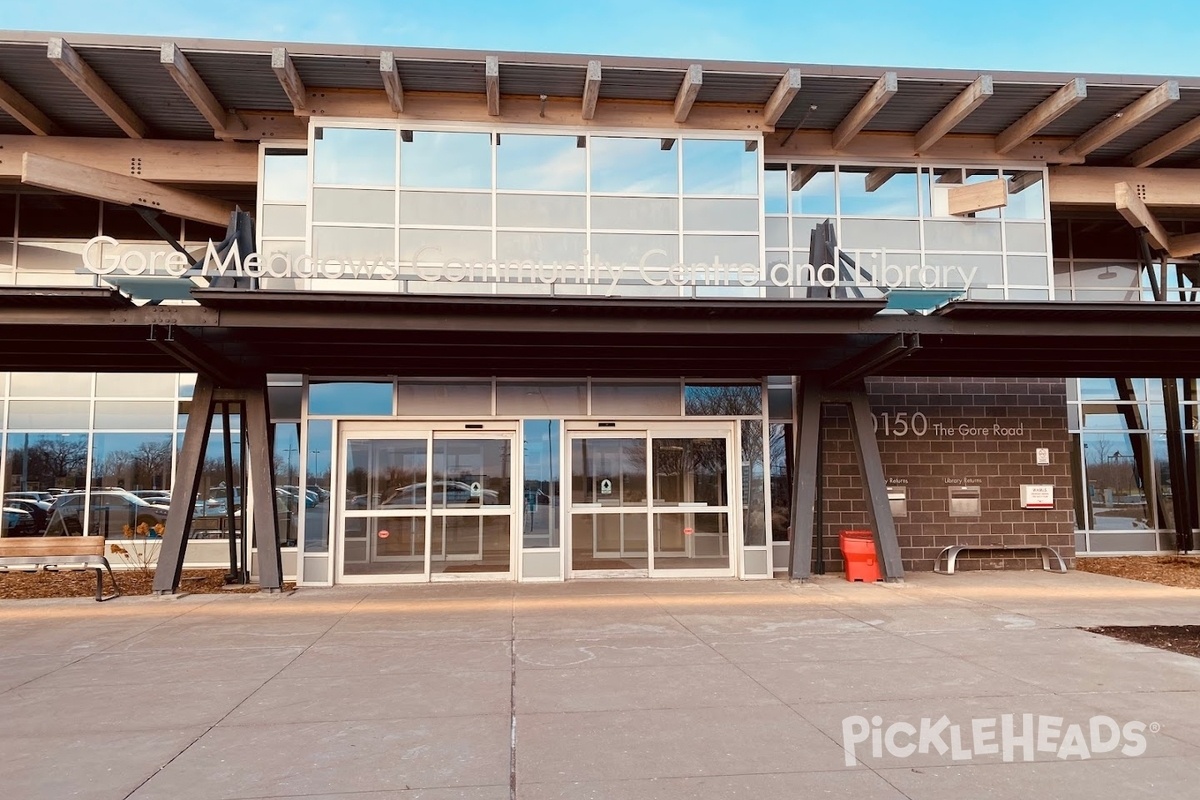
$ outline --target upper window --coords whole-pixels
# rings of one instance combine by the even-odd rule
[[[582,192],[586,189],[586,149],[579,145],[578,136],[562,136],[508,134],[499,135],[496,154],[497,188],[503,190]]]
[[[592,137],[590,141],[591,155],[591,189],[595,192],[623,194],[677,194],[679,188],[678,159],[673,140],[619,137]]]
[[[917,168],[879,167],[843,167],[840,171],[841,214],[847,216],[888,217],[916,218],[918,214]]]
[[[404,134],[401,147],[400,185],[405,188],[451,189],[489,189],[492,183],[491,168],[491,134],[485,133],[411,131]]]
[[[755,196],[758,192],[759,166],[757,148],[751,149],[742,141],[686,139],[682,142],[683,174],[683,190],[685,194]]]
[[[314,182],[319,185],[384,186],[390,187],[395,185],[396,146],[396,131],[390,130],[324,127],[316,129],[314,135]]]

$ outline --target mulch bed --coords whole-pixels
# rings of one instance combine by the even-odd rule
[[[1084,630],[1131,642],[1158,648],[1195,657],[1200,657],[1200,625],[1164,626],[1153,625],[1149,626],[1106,626],[1086,628]]]
[[[1080,558],[1076,560],[1076,569],[1082,571],[1182,588],[1200,589],[1200,558],[1179,556],[1128,556],[1117,557]]]
[[[1076,568],[1082,571],[1182,588],[1200,589],[1200,558],[1179,556],[1126,556],[1126,557],[1077,558]],[[1200,625],[1150,625],[1146,626],[1102,626],[1083,629],[1088,631],[1135,643],[1200,658]]]
[[[72,570],[59,572],[16,572],[0,573],[0,600],[77,597],[95,597],[95,573],[91,570]],[[225,578],[226,570],[184,570],[179,589],[180,593],[255,593],[259,591],[258,585],[237,585],[226,587]],[[152,595],[153,573],[143,573],[139,571],[118,571],[117,581],[123,595]],[[112,590],[107,573],[104,579],[105,592]],[[284,590],[290,590],[295,584],[285,583]]]

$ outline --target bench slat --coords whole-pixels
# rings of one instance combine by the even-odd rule
[[[105,552],[105,538],[101,536],[77,537],[62,536],[31,538],[0,538],[0,558],[7,557],[96,556],[103,556]]]

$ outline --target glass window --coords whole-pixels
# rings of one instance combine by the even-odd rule
[[[742,420],[741,425],[741,472],[744,489],[742,503],[744,542],[746,546],[761,546],[766,544],[766,514],[763,441],[763,425],[761,420]]]
[[[763,178],[764,184],[763,189],[765,204],[765,214],[787,214],[788,177],[787,168],[785,164],[766,164]]]
[[[315,189],[313,195],[313,221],[320,223],[330,222],[360,224],[394,224],[396,217],[396,196],[393,191],[370,189]],[[270,229],[270,235],[277,236],[293,235],[277,228]],[[303,235],[303,208],[300,208],[300,235]],[[262,223],[265,231],[267,219]]]
[[[72,428],[85,429],[89,427],[90,403],[85,400],[31,400],[27,401],[9,400],[9,428],[30,430],[62,428]]]
[[[17,195],[6,190],[6,192],[0,192],[0,238],[13,238],[15,230]]]
[[[309,413],[315,415],[391,415],[393,411],[393,386],[391,382],[313,382],[309,388]]]
[[[88,437],[83,433],[59,433],[55,432],[17,433],[10,432],[7,437],[8,452],[4,485],[6,491],[42,491],[52,488],[76,489],[84,487],[87,463]]]
[[[757,384],[751,385],[687,385],[684,390],[685,410],[686,415],[723,416],[752,415],[761,415],[761,386]]]
[[[773,542],[788,541],[789,537],[792,486],[790,473],[791,423],[769,425],[771,500],[771,529]]]
[[[400,224],[408,225],[490,226],[492,222],[492,199],[490,194],[471,194],[456,192],[407,191],[400,194]]]
[[[267,150],[264,155],[263,164],[263,183],[260,188],[261,198],[264,203],[305,203],[307,199],[307,153],[303,151]]]
[[[330,486],[332,455],[332,420],[311,420],[308,425],[307,447],[309,452],[300,454],[306,472],[307,486],[327,493]],[[305,551],[309,553],[328,552],[329,548],[330,522],[330,502],[322,502],[305,512],[304,527]]]
[[[100,202],[89,198],[59,194],[22,192],[19,199],[19,237],[24,240],[53,239],[71,239],[86,240],[97,235],[100,221]]]
[[[575,196],[501,194],[496,197],[496,224],[500,227],[529,228],[574,228],[581,229],[586,227],[587,201],[585,197]]]
[[[383,228],[358,228],[323,226],[313,226],[313,256],[319,259],[343,260],[354,259],[391,260],[395,251],[395,229],[391,227]]]
[[[488,189],[492,186],[491,153],[491,134],[483,133],[413,131],[410,140],[404,139],[401,148],[400,184],[407,188],[466,189]]]
[[[590,138],[591,162],[591,191],[596,192],[626,194],[677,194],[679,189],[677,152],[673,148],[664,150],[660,138],[594,137]]]
[[[129,397],[146,399],[151,398],[175,398],[176,375],[168,373],[160,374],[134,373],[96,373],[96,393],[98,397]]]
[[[683,194],[696,195],[757,195],[759,168],[757,148],[749,149],[746,141],[684,139],[682,143],[683,173]]]
[[[171,433],[146,434],[136,433],[99,433],[94,436],[92,462],[92,489],[123,489],[131,491],[159,490],[170,491],[173,437]],[[150,500],[161,505],[167,504],[156,500]]]
[[[104,203],[102,207],[103,219],[102,218],[103,234],[122,241],[152,241],[156,243],[161,241],[159,235],[137,211],[130,207]],[[159,214],[155,220],[172,235],[179,239],[182,232],[181,218]],[[26,233],[22,223],[22,235]]]
[[[830,166],[801,164],[793,165],[790,175],[791,201],[791,214],[830,216],[836,214],[836,206],[834,168]]]
[[[150,402],[122,400],[116,401],[98,400],[95,405],[95,428],[100,429],[125,429],[130,430],[171,429],[175,422],[176,409],[173,401]]]
[[[969,185],[988,182],[998,179],[999,173],[995,171],[985,170],[966,170],[967,174],[963,185]],[[970,216],[979,219],[999,219],[1002,211],[998,208],[973,212]]]
[[[268,386],[269,409],[272,419],[281,420],[299,419],[301,415],[302,397],[302,387],[298,386]]]
[[[558,420],[539,419],[523,421],[523,461],[524,491],[523,495],[525,522],[522,545],[526,548],[557,548],[560,543],[560,528],[559,513],[561,501],[560,468],[560,424]]]
[[[675,231],[679,230],[679,200],[671,198],[594,197],[591,201],[592,214],[591,223],[593,230],[652,230]]]
[[[839,178],[841,215],[880,217],[903,217],[916,218],[918,214],[917,168],[875,167],[843,167],[840,172]]]
[[[296,422],[272,423],[274,448],[273,457],[276,491],[276,515],[279,541],[282,547],[296,547],[302,518],[327,500],[329,495],[321,493],[313,483],[303,492],[300,487],[299,472],[302,462],[300,458],[300,424]]]
[[[1041,220],[1045,217],[1044,202],[1044,174],[1041,170],[1031,171],[1005,172],[1004,176],[1009,181],[1008,192],[1008,202],[1003,215],[1009,219]]]
[[[393,186],[395,182],[396,144],[396,131],[390,130],[319,127],[315,129],[314,183],[319,185],[380,186]]]
[[[1148,474],[1151,460],[1146,434],[1113,432],[1109,433],[1086,433],[1082,435],[1084,464],[1087,485],[1086,496],[1092,530],[1144,530],[1155,527],[1144,487],[1152,485],[1153,481]],[[1143,467],[1139,470],[1135,451],[1139,452]]]
[[[586,188],[586,149],[579,147],[577,137],[515,134],[504,133],[499,140],[496,152],[497,188],[503,190],[507,189],[541,191],[584,192]]]

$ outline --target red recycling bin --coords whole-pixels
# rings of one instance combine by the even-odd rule
[[[850,581],[876,582],[882,580],[875,549],[874,536],[870,531],[841,531],[839,539],[841,551],[844,559],[846,579]]]

